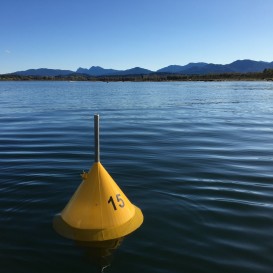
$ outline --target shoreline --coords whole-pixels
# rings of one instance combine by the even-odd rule
[[[0,75],[0,81],[65,81],[76,82],[78,81],[117,82],[177,82],[182,81],[180,82],[201,81],[206,82],[239,81],[273,81],[273,69],[269,69],[262,72],[252,73],[228,73],[216,74],[194,75],[172,74],[160,74],[134,75],[97,76],[97,77],[86,75],[81,75],[75,74],[64,76],[25,76],[10,74],[4,74]]]

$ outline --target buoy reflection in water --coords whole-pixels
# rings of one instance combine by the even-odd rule
[[[98,268],[98,272],[104,272],[104,270],[110,266],[113,259],[113,255],[114,253],[121,244],[123,241],[125,237],[115,239],[106,241],[89,242],[81,241],[75,241],[75,245],[83,250],[84,259],[89,263],[93,265]]]

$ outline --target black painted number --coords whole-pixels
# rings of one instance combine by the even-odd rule
[[[123,208],[125,205],[124,201],[123,200],[120,196],[121,196],[120,194],[116,194],[116,199],[119,204],[118,203],[119,207]],[[116,209],[117,211],[117,208],[114,200],[112,196],[111,195],[108,201],[108,205],[109,204],[111,203],[115,211]]]
[[[114,210],[117,210],[115,203],[112,196],[111,195],[108,201],[108,205],[110,203],[112,203]]]
[[[121,203],[119,205],[122,209],[125,205],[123,199],[119,196],[121,195],[119,194],[116,195],[117,201],[117,202]]]

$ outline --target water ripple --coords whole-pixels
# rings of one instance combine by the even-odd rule
[[[168,272],[225,273],[236,272],[271,273],[273,269],[272,254],[273,237],[272,233],[273,219],[273,175],[272,171],[273,149],[272,133],[273,113],[273,83],[254,82],[200,83],[101,83],[29,82],[5,83],[0,84],[0,123],[1,127],[0,138],[1,181],[0,186],[0,211],[1,219],[0,262],[3,271],[15,273],[48,272],[97,272],[96,263],[86,262],[83,251],[72,242],[58,236],[53,230],[51,225],[53,216],[63,208],[81,181],[80,173],[90,168],[93,162],[93,124],[92,115],[97,112],[101,114],[101,159],[103,164],[131,201],[142,209],[145,219],[143,226],[125,240],[115,254],[109,272]]]

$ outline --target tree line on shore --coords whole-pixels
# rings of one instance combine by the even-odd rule
[[[6,74],[0,75],[0,81],[40,81],[96,81],[109,82],[118,81],[149,82],[180,81],[257,81],[262,80],[273,81],[273,69],[266,69],[262,72],[242,73],[227,73],[196,75],[173,74],[161,73],[153,73],[145,75],[127,75],[96,76],[98,77],[81,74],[74,74],[62,76],[25,76],[13,74]]]

